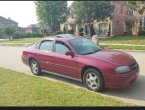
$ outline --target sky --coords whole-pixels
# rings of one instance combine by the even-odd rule
[[[17,22],[18,22],[18,26],[22,27],[26,27],[32,24],[34,24],[38,23],[37,19],[35,6],[34,1],[0,1],[0,16],[1,16],[6,18],[11,17],[9,18]],[[68,1],[68,5],[70,5],[72,2],[73,1]]]

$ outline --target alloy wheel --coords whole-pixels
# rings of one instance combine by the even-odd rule
[[[89,88],[94,90],[98,88],[99,86],[99,80],[98,76],[94,73],[88,73],[86,76],[86,84],[87,84]]]

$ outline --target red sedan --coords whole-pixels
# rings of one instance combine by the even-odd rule
[[[66,35],[60,35],[43,39],[34,44],[28,46],[24,48],[22,56],[22,60],[24,64],[30,66],[31,70],[34,75],[39,75],[42,73],[40,72],[45,72],[65,77],[77,80],[82,81],[87,88],[94,91],[103,91],[105,87],[106,88],[120,88],[125,87],[129,85],[136,80],[139,74],[139,68],[138,64],[134,58],[130,55],[126,53],[123,52],[110,49],[105,49],[98,46],[91,41],[85,38],[78,37],[71,35]]]

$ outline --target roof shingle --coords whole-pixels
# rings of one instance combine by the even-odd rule
[[[5,24],[12,24],[13,23],[18,24],[18,23],[10,19],[7,19],[1,16],[0,17],[0,23]]]

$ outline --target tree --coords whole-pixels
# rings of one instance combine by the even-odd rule
[[[66,21],[67,7],[67,1],[36,1],[35,3],[36,7],[36,11],[37,15],[39,21],[42,26],[50,26],[53,32],[55,32],[59,26],[61,24],[59,23],[64,23]]]
[[[74,13],[76,20],[75,18],[76,23],[81,23],[83,21],[84,23],[88,23],[89,28],[90,28],[90,24],[93,23],[94,20],[100,21],[104,20],[108,17],[110,17],[114,10],[114,6],[112,5],[111,5],[110,1],[74,1],[72,5],[72,6]]]
[[[142,15],[144,13],[145,9],[145,1],[123,1],[126,3],[135,11]]]
[[[126,27],[127,31],[128,34],[132,34],[132,29],[134,25],[134,20],[132,19],[126,19],[125,22]]]
[[[2,37],[4,33],[4,29],[2,27],[0,30],[0,37]],[[3,36],[3,38],[4,38],[4,37]]]
[[[9,35],[9,40],[12,40],[12,37],[15,31],[13,28],[7,27],[9,28],[4,28],[4,35],[5,33],[8,37]]]

